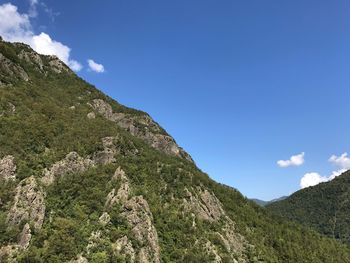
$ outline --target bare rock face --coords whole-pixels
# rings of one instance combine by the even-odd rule
[[[16,189],[16,194],[14,199],[14,203],[8,214],[8,223],[16,225],[20,224],[24,220],[29,221],[33,225],[35,230],[41,229],[44,220],[45,212],[44,194],[42,190],[37,183],[35,178],[32,176],[25,179],[20,182]]]
[[[99,217],[99,221],[101,225],[105,226],[109,223],[111,218],[110,219],[110,215],[106,212],[102,212],[104,213]]]
[[[212,255],[213,257],[213,261],[211,262],[215,263],[219,263],[223,262],[215,246],[208,240],[205,244],[204,247],[205,250],[208,255]]]
[[[40,71],[44,71],[43,70],[44,65],[40,55],[37,53],[31,50],[31,51],[24,49],[22,49],[20,53],[18,55],[19,58],[26,61],[26,62],[36,66]]]
[[[192,158],[180,147],[176,143],[174,139],[168,135],[165,134],[157,123],[156,123],[147,115],[133,116],[129,114],[121,113],[117,113],[113,112],[112,106],[103,100],[99,99],[94,99],[90,105],[96,112],[100,114],[105,118],[116,123],[120,127],[128,131],[133,135],[141,139],[142,139],[152,147],[165,153],[169,155],[177,156],[193,162]]]
[[[232,219],[228,217],[224,211],[221,203],[214,194],[208,191],[207,189],[199,188],[196,191],[192,188],[192,192],[185,188],[185,197],[183,200],[184,206],[184,210],[186,213],[193,212],[197,218],[208,221],[212,223],[222,220],[223,226],[220,231],[215,233],[222,241],[224,245],[227,252],[232,255],[242,255],[243,252],[247,243],[243,236],[235,231],[235,224]],[[211,251],[212,244],[204,246]],[[195,227],[195,220],[193,223],[193,227]],[[215,258],[219,259],[215,255]],[[233,257],[232,260],[236,260]]]
[[[1,247],[0,248],[0,262],[16,262],[15,257],[16,254],[20,248],[18,245],[14,244],[10,245],[8,245]]]
[[[107,207],[112,207],[114,204],[119,203],[125,203],[128,199],[130,190],[129,181],[125,174],[125,172],[119,167],[118,167],[112,179],[113,180],[120,180],[120,186],[117,192],[115,188],[107,195],[107,199],[105,205]]]
[[[57,177],[63,176],[69,173],[78,173],[86,171],[88,168],[94,165],[93,161],[87,158],[86,159],[81,157],[75,152],[71,152],[62,160],[52,165],[50,169],[45,169],[43,172],[44,176],[41,179],[42,183],[48,186],[52,184]]]
[[[207,220],[211,222],[218,221],[221,217],[225,215],[225,213],[220,202],[216,197],[216,196],[205,189],[198,189],[198,192],[194,191],[195,193],[190,192],[188,189],[185,189],[186,193],[186,197],[183,200],[186,211],[193,211],[200,219]]]
[[[94,112],[90,112],[87,114],[87,118],[90,119],[95,119],[96,117]]]
[[[7,181],[10,180],[15,180],[16,178],[16,166],[14,161],[14,157],[10,155],[8,155],[1,159],[0,160],[0,179],[3,179]]]
[[[112,248],[115,254],[124,256],[126,258],[127,262],[133,263],[135,262],[136,254],[131,242],[129,240],[126,235],[116,241],[112,246]]]
[[[27,81],[29,80],[29,76],[28,75],[22,67],[16,64],[2,54],[0,52],[0,76],[8,77],[12,77],[18,80],[22,80]]]
[[[102,239],[102,235],[101,231],[93,231],[90,236],[88,241],[89,241],[87,246],[86,248],[87,254],[90,254],[92,249],[96,247],[101,241]]]
[[[59,73],[66,72],[70,72],[70,70],[57,56],[51,55],[52,56],[48,56],[50,60],[49,63],[49,65],[54,72]]]
[[[131,225],[132,229],[131,231],[136,240],[140,243],[142,247],[140,251],[138,256],[139,262],[160,262],[160,250],[159,246],[157,233],[155,228],[153,224],[153,217],[148,205],[147,201],[141,196],[136,196],[128,200],[124,205],[124,210],[121,215],[124,216],[129,224]]]
[[[27,249],[29,245],[32,235],[31,236],[31,231],[30,227],[28,223],[26,223],[23,228],[22,232],[21,232],[18,244],[22,249]]]
[[[102,164],[107,164],[115,162],[115,156],[118,152],[118,150],[114,142],[115,137],[106,137],[102,139],[103,148],[105,148],[103,150],[95,153],[92,158],[95,163]]]
[[[108,194],[105,206],[107,210],[117,203],[123,206],[121,214],[126,220],[131,227],[131,234],[139,243],[141,247],[140,249],[136,250],[126,236],[118,240],[114,245],[115,253],[122,255],[130,259],[130,262],[140,262],[144,263],[149,262],[160,262],[160,251],[156,229],[153,224],[153,216],[146,200],[141,196],[136,196],[129,199],[130,191],[129,181],[124,171],[118,166],[112,179],[120,183],[118,190],[114,189]]]
[[[138,154],[138,151],[132,142],[124,142],[120,141],[123,140],[118,136],[114,136],[116,137],[106,137],[102,139],[103,149],[103,150],[97,152],[92,155],[91,159],[97,164],[106,164],[113,163],[116,161],[115,157],[117,154],[128,155],[134,155]],[[128,143],[128,146],[124,148],[120,146],[124,143]]]

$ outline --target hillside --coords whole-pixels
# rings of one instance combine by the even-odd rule
[[[278,215],[313,228],[324,235],[350,243],[350,171],[347,171],[330,182],[322,183],[315,186],[303,189],[295,193],[285,200],[273,203],[267,206],[267,209]]]
[[[216,183],[198,169],[189,154],[176,144],[175,140],[147,114],[121,105],[78,77],[56,57],[38,55],[29,46],[0,41],[0,256],[1,262],[234,262],[350,262],[350,249],[345,245],[322,236],[297,224],[287,222],[274,216],[244,197],[233,188]]]

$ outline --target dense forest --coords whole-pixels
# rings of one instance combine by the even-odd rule
[[[311,227],[317,231],[325,235],[342,241],[350,244],[350,171],[347,171],[329,182],[322,183],[315,186],[303,189],[295,193],[285,200],[273,203],[267,206],[267,209],[277,215]]]

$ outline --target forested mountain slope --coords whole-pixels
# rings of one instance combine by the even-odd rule
[[[329,182],[322,183],[315,186],[306,188],[299,191],[284,200],[273,203],[267,206],[267,209],[278,215],[313,228],[324,235],[350,243],[350,171],[348,171]]]
[[[122,106],[78,77],[56,57],[39,55],[26,45],[0,41],[0,254],[1,262],[294,262],[350,262],[350,249],[345,245],[322,236],[297,224],[287,222],[271,215],[264,209],[243,197],[238,191],[215,182],[197,168],[189,155],[146,113]]]

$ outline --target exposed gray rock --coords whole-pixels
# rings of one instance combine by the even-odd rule
[[[14,203],[10,210],[8,214],[7,220],[9,224],[18,225],[23,221],[29,221],[31,225],[33,225],[34,229],[37,230],[41,229],[44,220],[45,212],[44,194],[42,190],[39,185],[38,185],[34,176],[25,179],[20,182],[16,189],[16,194],[14,199]]]
[[[96,247],[102,240],[102,235],[101,231],[96,231],[92,232],[89,238],[87,247],[86,248],[87,254],[90,254],[92,249]]]
[[[131,232],[136,240],[140,243],[142,247],[139,253],[138,258],[139,262],[160,262],[160,251],[156,229],[153,224],[153,217],[148,205],[147,201],[141,196],[136,196],[128,200],[124,205],[122,215],[125,218],[132,228]]]
[[[102,139],[103,149],[103,150],[97,152],[92,155],[91,159],[97,164],[106,164],[113,163],[117,160],[115,158],[117,154],[120,154],[125,156],[128,155],[134,155],[138,154],[138,151],[131,141],[124,141],[121,137],[117,136],[114,137],[106,137]],[[124,147],[122,147],[126,145],[128,146]]]
[[[118,150],[115,144],[114,145],[114,141],[116,137],[106,137],[102,139],[103,149],[104,147],[104,149],[95,153],[92,158],[95,163],[102,164],[107,164],[115,162],[115,156],[118,152]]]
[[[221,231],[217,233],[219,237],[223,242],[227,251],[228,252],[232,255],[234,254],[242,256],[242,254],[245,248],[245,245],[247,245],[247,242],[242,235],[241,235],[235,231],[235,225],[233,221],[229,218],[225,216],[225,223]]]
[[[127,262],[133,263],[135,262],[136,254],[131,242],[129,240],[126,235],[116,241],[112,246],[112,248],[115,254],[118,255],[124,256],[128,261]]]
[[[43,71],[43,69],[44,65],[40,55],[37,53],[31,50],[30,52],[29,49],[22,49],[20,53],[18,55],[19,58],[26,61],[26,62],[31,64],[37,66],[38,70]]]
[[[185,187],[185,197],[183,200],[185,208],[185,211],[192,211],[200,218],[211,222],[218,221],[221,217],[225,215],[225,213],[222,207],[221,202],[217,199],[215,195],[209,192],[208,190],[200,188],[195,191],[191,192]]]
[[[219,263],[223,262],[215,246],[208,240],[205,244],[204,247],[205,250],[208,255],[213,256],[213,261],[211,262],[215,263]]]
[[[70,152],[64,159],[52,165],[50,169],[44,169],[43,174],[44,175],[41,179],[42,183],[48,186],[48,185],[52,184],[57,177],[60,177],[70,173],[80,173],[85,171],[90,167],[94,165],[93,161],[87,158],[83,158],[79,156],[76,152]]]
[[[95,119],[96,117],[95,113],[94,112],[90,112],[87,114],[87,118],[90,119]]]
[[[234,255],[239,255],[242,257],[247,242],[242,235],[239,234],[235,229],[235,225],[233,221],[228,217],[224,211],[221,203],[214,194],[205,189],[201,188],[193,189],[191,193],[186,187],[183,201],[184,205],[184,212],[188,213],[192,211],[199,219],[205,220],[213,223],[222,220],[223,227],[220,231],[216,233],[223,243],[228,253],[232,255],[232,261],[236,259],[233,258]],[[193,225],[195,228],[195,220],[193,220]]]
[[[23,228],[22,232],[21,232],[18,244],[22,249],[27,249],[29,245],[32,235],[31,236],[31,231],[30,227],[28,223],[26,223]]]
[[[29,80],[29,76],[28,75],[22,67],[13,62],[2,54],[1,52],[0,54],[0,76],[8,77],[12,77],[18,80],[22,80],[27,81]]]
[[[105,226],[109,223],[111,218],[110,219],[110,215],[106,212],[102,212],[104,213],[99,217],[99,221],[101,225]]]
[[[16,244],[11,244],[1,247],[0,248],[0,262],[10,262],[8,263],[16,262],[15,256],[16,254],[20,249],[20,247]]]
[[[14,161],[14,157],[10,155],[8,155],[1,159],[0,160],[0,179],[3,179],[7,181],[10,180],[15,180],[16,178],[16,166]]]
[[[103,100],[99,99],[94,99],[90,105],[92,108],[108,120],[116,122],[124,118],[125,116],[125,114],[121,113],[114,113],[110,104],[109,104]]]
[[[112,180],[116,180],[120,181],[120,186],[118,190],[116,192],[115,188],[108,194],[106,200],[105,207],[112,207],[114,204],[119,203],[124,203],[128,200],[130,189],[129,182],[127,176],[126,176],[124,171],[119,167],[118,167],[115,172],[113,177]]]
[[[165,153],[169,155],[177,156],[188,160],[193,162],[192,158],[180,147],[176,144],[175,140],[164,132],[156,122],[155,122],[146,114],[137,116],[129,114],[113,112],[112,106],[103,100],[99,99],[94,99],[90,105],[96,112],[100,114],[107,119],[114,122],[119,126],[124,129],[128,131],[133,135],[141,139],[142,139],[152,147]]]
[[[71,70],[56,56],[52,55],[50,56],[48,56],[50,60],[49,63],[50,66],[53,71],[57,73],[68,72]]]

